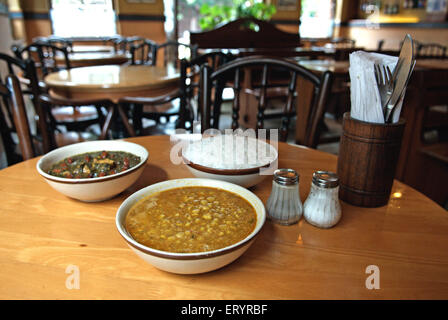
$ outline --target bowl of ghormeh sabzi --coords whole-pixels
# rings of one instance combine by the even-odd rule
[[[143,147],[134,143],[118,140],[93,141],[83,142],[61,147],[46,154],[39,160],[36,166],[38,172],[52,188],[69,197],[87,202],[95,202],[109,199],[117,195],[129,187],[139,178],[143,171],[148,157],[148,151]]]
[[[195,178],[186,178],[166,181],[151,185],[138,191],[126,199],[119,208],[116,215],[116,227],[130,248],[141,258],[155,267],[165,271],[180,274],[195,274],[207,272],[223,267],[240,257],[251,245],[263,226],[266,219],[265,207],[260,199],[252,192],[240,186],[225,181]]]
[[[187,167],[194,176],[199,178],[216,179],[234,183],[247,188],[254,186],[260,183],[276,169],[278,158],[278,153],[274,146],[265,141],[252,137],[241,135],[225,134],[221,135],[207,137],[197,140],[186,142],[182,148],[182,157]]]

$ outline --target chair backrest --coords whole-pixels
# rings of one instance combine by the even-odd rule
[[[182,59],[180,65],[180,102],[179,127],[186,129],[185,128],[185,123],[189,121],[192,125],[197,116],[193,114],[195,108],[191,104],[192,101],[197,101],[197,97],[199,85],[200,67],[205,64],[209,66],[211,71],[213,71],[222,65],[236,58],[231,54],[227,54],[220,51],[212,51],[190,60]]]
[[[47,43],[51,45],[63,48],[67,48],[68,52],[72,52],[73,48],[73,41],[69,39],[52,35],[53,36],[43,37],[38,37],[33,39],[33,43]]]
[[[214,49],[227,48],[294,48],[300,46],[300,35],[283,31],[277,28],[272,23],[252,18],[242,18],[228,23],[210,31],[200,32],[191,32],[190,37],[191,44],[196,45],[201,49],[216,48]]]
[[[268,88],[272,86],[269,82],[269,72],[281,70],[289,72],[290,76],[287,91],[286,102],[283,109],[283,115],[282,124],[280,130],[280,140],[285,142],[287,138],[290,116],[295,107],[298,92],[297,87],[297,78],[301,77],[314,85],[314,90],[311,103],[312,107],[308,117],[307,134],[305,145],[315,147],[317,143],[318,133],[318,125],[324,114],[327,98],[329,94],[332,80],[332,76],[330,72],[325,72],[320,78],[305,68],[290,60],[263,56],[252,56],[237,59],[222,66],[213,72],[207,65],[201,66],[201,75],[199,87],[199,107],[202,113],[201,118],[201,131],[211,128],[218,128],[218,123],[212,123],[212,112],[219,112],[222,101],[222,90],[227,83],[232,83],[232,87],[234,91],[234,95],[232,111],[232,129],[238,128],[238,122],[240,107],[240,96],[242,89],[243,78],[247,70],[257,68],[261,73],[261,80],[258,86],[259,93],[257,117],[257,129],[261,129],[265,126],[263,122],[267,99],[266,93]],[[212,88],[214,88],[213,99],[212,96]]]
[[[34,148],[23,97],[19,80],[15,75],[9,74],[6,78],[4,83],[0,82],[0,92],[2,108],[0,116],[1,134],[6,154],[8,165],[18,162],[19,160],[15,154],[15,144],[11,136],[12,131],[16,133],[18,139],[23,161],[29,159],[35,156]],[[14,129],[15,130],[8,130],[8,128]]]
[[[132,45],[130,49],[131,59],[131,64],[134,65],[142,65],[146,64],[153,65],[154,57],[153,58],[154,49],[157,45],[156,43],[150,40],[146,39],[143,42]]]
[[[49,42],[39,41],[22,48],[17,46],[13,46],[12,49],[17,58],[24,60],[26,59],[30,59],[34,60],[39,76],[43,77],[52,72],[71,69],[71,66],[69,58],[69,51],[67,47],[51,44]]]
[[[353,39],[347,38],[343,38],[343,37],[341,38],[334,38],[330,40],[330,43],[336,48],[353,48],[355,47],[356,41]]]
[[[169,41],[162,44],[158,44],[153,47],[153,51],[152,55],[153,59],[153,65],[161,65],[165,66],[170,63],[174,63],[178,68],[180,65],[180,60],[185,58],[191,60],[196,58],[197,54],[197,45],[190,45],[175,41]],[[161,64],[161,55],[163,59]]]
[[[130,53],[132,47],[142,43],[146,41],[147,39],[138,36],[135,36],[131,37],[122,37],[110,39],[113,41],[114,50],[115,52],[124,53]]]
[[[417,50],[417,59],[427,58],[442,59],[446,58],[447,56],[447,47],[444,46],[436,43],[427,43],[425,44],[419,44]]]
[[[6,84],[6,77],[11,74],[16,76],[20,79],[22,84],[27,87],[20,93],[28,95],[32,102],[34,107],[34,111],[38,119],[37,128],[38,132],[37,133],[41,138],[43,151],[47,153],[50,149],[47,121],[47,115],[38,101],[38,97],[41,93],[41,90],[34,61],[30,59],[22,60],[12,57],[6,54],[0,53],[0,64],[3,68],[0,67],[0,83]],[[12,119],[11,107],[4,102],[5,105],[4,110],[5,117],[9,111],[9,118]],[[16,128],[12,125],[13,121],[6,121],[10,125],[6,128],[10,132],[16,132]],[[6,74],[1,74],[1,70],[5,70]]]

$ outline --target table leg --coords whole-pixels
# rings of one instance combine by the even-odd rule
[[[136,135],[136,134],[132,126],[130,125],[129,120],[121,104],[118,104],[117,106],[119,114],[123,122],[128,133],[131,137],[135,137]]]

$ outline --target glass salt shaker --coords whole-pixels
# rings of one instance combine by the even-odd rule
[[[267,202],[267,206],[268,218],[277,223],[284,225],[290,225],[298,222],[302,216],[303,208],[299,193],[299,175],[295,170],[289,169],[279,169],[274,171],[274,176],[271,194]]]
[[[338,223],[341,217],[341,209],[338,196],[339,186],[339,179],[336,173],[325,171],[315,171],[313,175],[310,192],[304,204],[304,217],[307,222],[317,227],[324,228],[328,228],[332,227]]]

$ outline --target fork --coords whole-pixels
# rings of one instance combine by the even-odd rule
[[[386,120],[388,115],[393,107],[393,105],[388,105],[388,103],[393,91],[394,85],[393,75],[388,66],[382,66],[382,71],[380,65],[374,64],[374,70],[375,76],[379,91],[381,100],[381,106]]]

